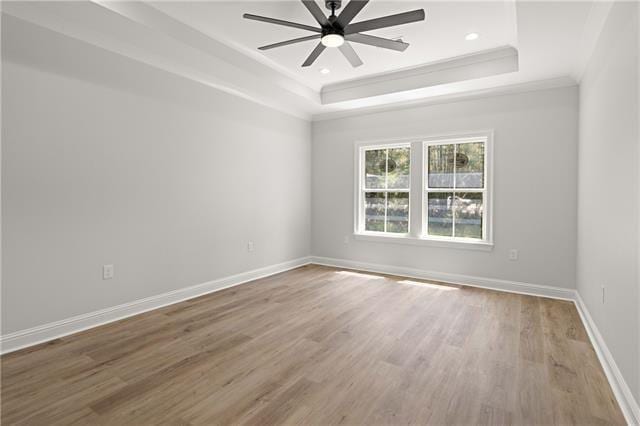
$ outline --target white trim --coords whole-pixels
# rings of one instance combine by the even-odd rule
[[[13,35],[19,39],[24,31],[28,31],[29,43],[36,43],[41,37],[54,36],[51,41],[58,40],[59,35],[94,46],[129,59],[227,93],[306,121],[311,121],[313,112],[317,111],[320,104],[320,93],[247,55],[239,55],[238,51],[170,17],[154,7],[143,2],[116,2],[90,1],[83,6],[92,13],[81,12],[82,18],[75,20],[68,19],[72,11],[49,1],[46,7],[41,5],[35,6],[29,2],[3,2],[3,15],[13,17],[12,24],[20,24],[20,35]],[[111,34],[102,33],[99,25],[92,25],[97,18],[102,23],[112,21],[115,17],[118,22],[112,33],[128,32],[134,41],[125,44]],[[190,47],[190,55],[177,56],[177,47]],[[161,32],[166,38],[153,37],[139,38],[149,34],[157,35],[156,31]],[[39,31],[34,33],[33,28],[23,27],[26,23],[36,26]]]
[[[176,303],[214,292],[303,266],[310,263],[310,257],[303,257],[289,261],[264,267],[184,288],[92,312],[0,336],[0,353],[4,354],[75,333]]]
[[[324,85],[321,90],[321,103],[325,105],[396,93],[406,91],[422,89],[440,85],[491,76],[518,71],[518,50],[510,45],[494,48],[407,68],[385,72],[359,78]]]
[[[409,234],[397,234],[366,232],[357,232],[353,234],[355,240],[385,243],[389,243],[413,245],[424,246],[474,250],[489,251],[493,250],[493,243],[474,239],[468,239],[468,241],[464,241],[460,238],[456,239],[443,238],[441,239],[433,237],[426,238],[424,237],[414,237]]]
[[[400,142],[396,141],[384,142],[380,141],[374,142],[355,142],[355,154],[356,160],[355,169],[355,200],[354,233],[359,233],[364,232],[365,222],[363,193],[368,192],[379,192],[383,193],[396,192],[405,192],[409,194],[409,210],[408,225],[410,230],[411,222],[411,189],[412,185],[411,168],[411,160],[410,163],[409,188],[403,188],[366,189],[364,184],[365,164],[365,159],[366,151],[383,149],[387,150],[387,160],[388,158],[388,149],[399,148],[409,148],[413,153],[413,144],[409,141]],[[385,202],[385,221],[384,226],[386,231],[387,224],[386,217],[387,206]],[[385,171],[385,188],[388,177],[386,169]],[[392,234],[385,231],[383,234]],[[409,235],[407,234],[394,234],[397,235]]]
[[[361,87],[376,83],[383,83],[388,81],[427,74],[439,71],[443,71],[498,59],[502,59],[506,57],[517,57],[518,53],[517,49],[507,45],[474,52],[457,56],[389,71],[368,75],[364,77],[358,77],[327,84],[323,86],[321,92],[325,94]]]
[[[534,284],[491,278],[479,277],[457,274],[424,270],[413,268],[379,264],[342,259],[311,256],[311,263],[316,264],[341,268],[393,275],[397,275],[412,278],[438,281],[475,287],[485,288],[494,290],[566,300],[575,300],[575,290],[538,284]]]
[[[493,156],[494,130],[479,130],[375,140],[355,140],[354,145],[354,188],[353,233],[356,239],[387,243],[399,243],[447,248],[468,248],[472,250],[493,250]],[[485,185],[482,189],[468,188],[470,192],[482,192],[484,205],[483,226],[483,239],[471,239],[452,237],[440,237],[426,235],[426,213],[425,209],[426,179],[425,165],[427,154],[426,146],[438,144],[475,142],[480,139],[483,141],[485,147],[484,170]],[[411,159],[409,193],[409,232],[404,234],[364,231],[364,202],[363,198],[364,154],[366,150],[399,147],[409,146],[411,150]],[[416,158],[420,158],[421,170],[416,174],[414,164]]]
[[[640,425],[640,409],[605,342],[581,297],[576,290],[550,286],[440,272],[428,271],[406,267],[400,267],[348,260],[313,256],[309,256],[269,266],[139,300],[20,331],[0,336],[0,353],[4,354],[112,322],[186,300],[310,264],[396,275],[490,289],[499,291],[573,301],[604,371],[619,406],[629,425]]]
[[[432,95],[416,94],[413,98],[402,101],[386,101],[384,96],[378,97],[379,103],[363,106],[344,103],[341,109],[332,110],[328,107],[326,112],[322,111],[312,114],[312,122],[324,121],[377,114],[381,113],[426,107],[430,106],[492,98],[532,92],[551,90],[570,87],[577,87],[577,83],[571,76],[553,78],[484,88],[480,89],[452,92],[440,95]]]
[[[429,192],[479,192],[483,194],[483,203],[484,209],[483,213],[482,230],[483,238],[470,241],[492,246],[493,242],[493,154],[494,130],[484,130],[473,133],[464,133],[442,136],[433,136],[423,139],[422,146],[423,165],[421,176],[421,188],[422,192],[421,211],[422,231],[421,238],[455,242],[463,244],[472,243],[466,239],[457,237],[440,238],[428,235],[428,213],[425,208]],[[454,182],[452,188],[428,188],[428,172],[426,164],[428,164],[428,146],[451,144],[457,145],[463,143],[477,142],[481,139],[484,144],[484,167],[483,174],[484,184],[482,188],[464,188],[458,191],[455,184],[455,161],[454,165]],[[455,235],[455,219],[453,223]]]
[[[616,363],[604,340],[590,314],[580,294],[576,292],[575,304],[593,346],[617,401],[628,424],[633,425],[640,425],[640,408]]]

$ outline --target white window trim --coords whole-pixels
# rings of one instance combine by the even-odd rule
[[[364,162],[362,159],[365,151],[373,149],[383,149],[402,148],[407,147],[411,148],[411,160],[413,156],[413,148],[410,142],[382,142],[363,144],[356,147],[356,215],[354,229],[356,234],[360,234],[386,236],[403,237],[409,236],[411,231],[411,206],[412,180],[410,177],[408,190],[409,196],[409,233],[394,233],[365,231],[364,228],[365,219],[364,214],[364,205],[363,194],[365,191],[363,179],[361,178],[364,174]],[[383,190],[373,190],[370,192],[394,192],[388,189]],[[405,192],[407,189],[402,189],[396,192]]]
[[[399,139],[390,139],[374,141],[355,141],[354,149],[354,239],[364,241],[401,244],[460,249],[489,251],[493,249],[493,130],[483,130],[470,132],[411,137]],[[439,237],[426,235],[426,223],[425,206],[427,186],[427,176],[424,166],[428,152],[426,146],[437,144],[470,142],[482,139],[485,143],[485,193],[483,219],[485,240],[454,237]],[[361,189],[364,163],[362,157],[364,150],[383,146],[388,147],[405,146],[411,144],[411,165],[409,213],[409,234],[400,234],[364,231],[364,209]]]
[[[471,239],[456,237],[448,237],[428,236],[426,232],[428,217],[423,210],[422,216],[423,220],[423,238],[431,240],[460,242],[466,244],[473,243],[492,244],[492,181],[493,183],[492,174],[492,134],[487,132],[476,133],[472,136],[464,136],[432,138],[423,141],[423,146],[422,151],[424,164],[426,164],[429,146],[453,144],[469,143],[481,141],[485,143],[484,174],[484,187],[480,189],[470,188],[464,188],[463,191],[470,192],[479,192],[483,194],[483,219],[482,228],[483,239]],[[454,176],[454,187],[450,188],[428,188],[428,175],[425,168],[422,172],[422,203],[424,209],[424,205],[428,192],[456,192]]]

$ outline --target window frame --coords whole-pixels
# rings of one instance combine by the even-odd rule
[[[491,179],[489,175],[490,163],[489,153],[491,149],[489,141],[489,135],[472,136],[448,138],[432,138],[422,142],[423,167],[422,174],[422,237],[426,239],[430,239],[438,241],[451,241],[465,243],[483,243],[487,244],[492,242],[491,235],[491,197],[489,189]],[[452,223],[454,237],[428,235],[429,218],[428,213],[428,192],[452,193],[461,192],[481,193],[483,195],[482,238],[477,238],[455,237],[455,218]],[[428,164],[429,147],[433,146],[450,145],[454,145],[454,154],[458,144],[469,143],[476,143],[481,141],[484,145],[483,174],[483,188],[456,188],[456,163],[454,160],[453,185],[451,188],[431,188],[428,184],[429,179]]]
[[[354,195],[353,236],[355,240],[472,250],[488,251],[493,250],[493,143],[493,129],[477,131],[370,141],[355,141],[354,146]],[[427,235],[428,208],[426,204],[427,198],[428,160],[428,146],[456,143],[479,142],[485,142],[483,205],[483,239],[435,236]],[[371,149],[393,148],[410,145],[409,211],[409,233],[396,233],[365,231],[364,189],[364,151]],[[473,192],[478,188],[467,188]],[[454,192],[452,187],[449,192]]]
[[[357,152],[356,183],[357,187],[356,204],[356,212],[355,233],[365,235],[399,238],[409,236],[411,232],[411,221],[412,199],[411,194],[412,188],[412,178],[411,172],[412,166],[413,148],[411,142],[376,142],[357,146]],[[409,148],[410,154],[409,187],[406,189],[390,188],[382,189],[366,188],[364,179],[366,166],[365,161],[366,151],[386,149],[393,149],[395,148]],[[369,231],[365,230],[366,223],[365,220],[365,198],[363,194],[367,192],[379,192],[383,193],[396,192],[407,192],[409,196],[408,229],[408,233],[398,233],[383,231]],[[386,205],[385,207],[385,229],[386,225]],[[388,173],[389,172],[385,171],[385,179]]]

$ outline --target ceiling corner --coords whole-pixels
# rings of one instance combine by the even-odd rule
[[[579,83],[595,49],[601,33],[612,7],[613,2],[607,1],[592,1],[590,9],[582,31],[581,44],[578,48],[574,69],[571,76]]]

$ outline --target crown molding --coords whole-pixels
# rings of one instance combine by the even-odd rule
[[[448,94],[420,99],[353,109],[344,110],[315,114],[312,117],[312,121],[323,121],[370,114],[413,108],[424,106],[449,103],[498,96],[567,87],[577,86],[576,80],[569,76],[562,76],[562,77],[508,85],[501,85],[494,87]]]
[[[310,120],[311,114],[318,110],[319,100],[318,93],[270,68],[218,42],[142,2],[115,2],[111,3],[79,2],[3,2],[2,14],[17,20],[74,39],[153,67],[237,96],[302,119]]]
[[[265,65],[265,59],[259,60],[257,58],[267,58],[262,55],[248,55],[248,49],[240,49],[239,45],[230,46],[229,41],[211,37],[160,10],[152,5],[141,2],[120,2],[96,0],[89,0],[93,3],[176,40],[188,46],[208,54],[213,57],[221,59],[241,69],[249,71],[264,80],[268,80],[283,89],[316,103],[319,101],[319,93],[302,82],[290,71],[272,61]]]
[[[379,74],[354,80],[346,81],[327,85],[322,88],[321,97],[322,104],[329,104],[371,97],[451,83],[518,71],[518,51],[510,46],[504,46],[423,65]]]
[[[575,85],[575,81],[566,77],[548,80],[514,84],[516,74],[510,72],[518,69],[518,51],[513,47],[507,46],[405,69],[324,86],[320,93],[272,64],[258,59],[227,40],[215,39],[176,19],[150,4],[142,2],[108,2],[94,0],[85,2],[3,2],[3,14],[173,74],[234,95],[302,119],[316,121],[457,100],[563,86]],[[606,6],[594,5],[588,26],[603,25],[609,10]],[[505,7],[513,14],[517,13],[513,0],[506,0]],[[475,79],[490,76],[481,83],[485,88],[475,90]]]

